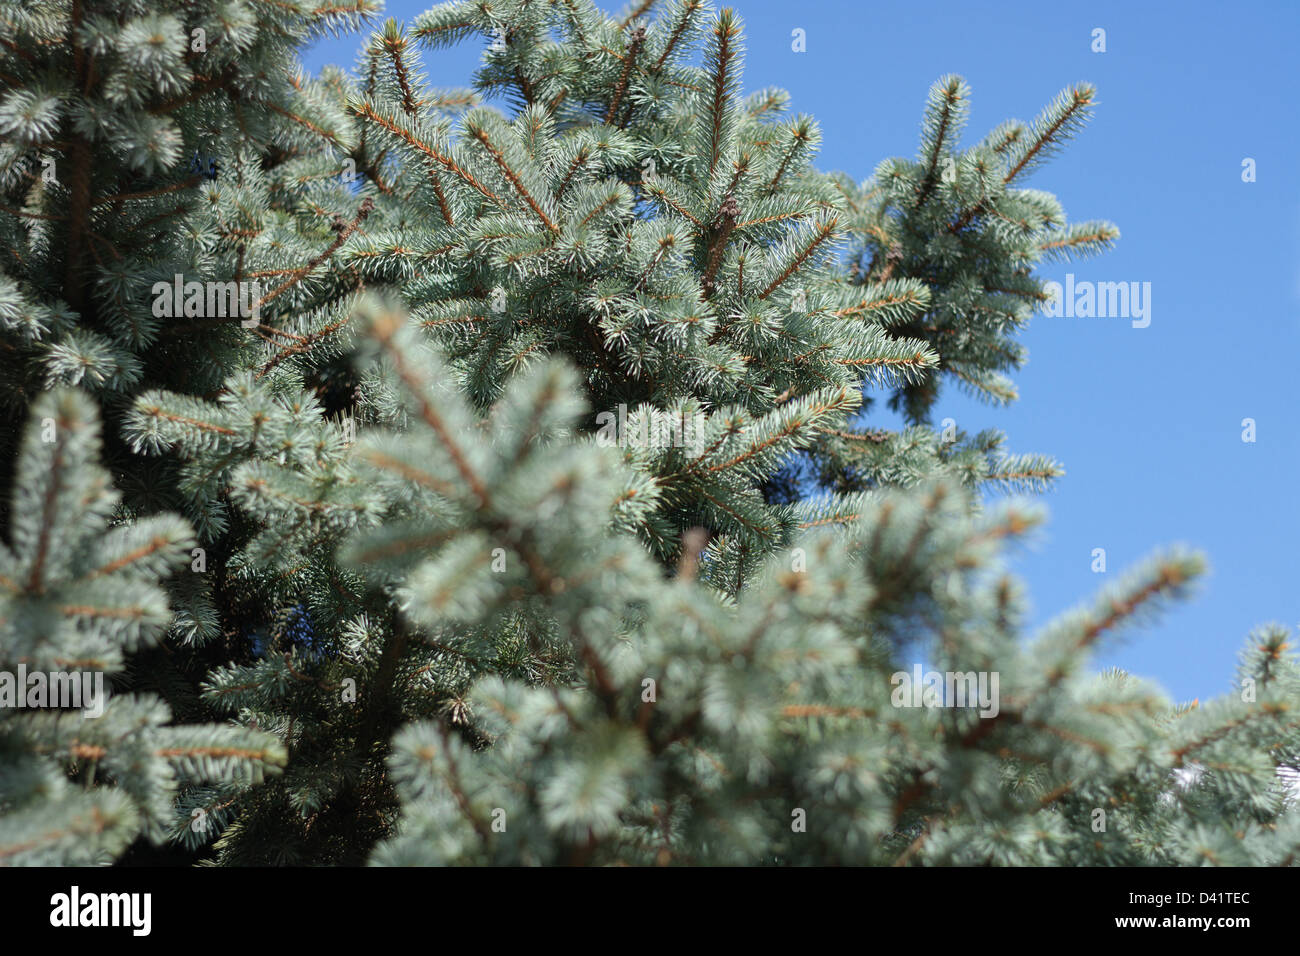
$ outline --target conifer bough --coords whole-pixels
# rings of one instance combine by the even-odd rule
[[[1130,674],[1089,672],[1093,651],[1194,584],[1203,559],[1173,549],[1025,640],[1023,595],[999,556],[1042,519],[1032,501],[985,502],[988,490],[1039,491],[1064,472],[1049,456],[1008,453],[1000,431],[937,433],[929,417],[944,381],[998,404],[1014,400],[1020,331],[1045,297],[1038,264],[1103,251],[1119,236],[1108,222],[1069,223],[1056,199],[1024,182],[1086,122],[1096,95],[1086,84],[1066,89],[1033,123],[1006,122],[970,148],[960,144],[971,91],[954,76],[930,89],[916,158],[885,160],[865,184],[813,168],[821,132],[776,89],[744,94],[741,18],[696,0],[646,4],[612,18],[585,0],[447,4],[369,34],[355,71],[303,76],[293,57],[315,33],[368,21],[372,3],[42,1],[0,4],[1,399],[28,431],[2,437],[9,495],[0,565],[0,666],[109,672],[117,687],[99,722],[73,711],[0,709],[0,862],[106,862],[172,839],[194,858],[217,863],[540,864],[1293,864],[1300,822],[1288,785],[1298,763],[1297,670],[1284,627],[1266,624],[1249,637],[1233,693],[1182,708]],[[149,290],[178,276],[187,282],[260,284],[254,317],[155,315]],[[437,91],[424,80],[419,50],[474,40],[485,46],[472,91]],[[897,433],[872,425],[871,403],[884,396],[908,423]],[[945,679],[945,696],[906,685],[918,661]],[[958,708],[958,691],[998,698]]]

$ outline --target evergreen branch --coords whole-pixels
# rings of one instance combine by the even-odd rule
[[[641,187],[661,201],[672,210],[686,219],[698,228],[703,229],[703,223],[685,207],[668,194],[665,188],[655,180],[642,180],[640,183]]]
[[[584,166],[590,157],[588,146],[582,145],[576,152],[563,178],[557,187],[555,194],[557,201],[561,198],[570,183],[573,176],[580,167]]]
[[[1058,240],[1040,243],[1038,247],[1040,251],[1045,251],[1072,248],[1089,244],[1108,241],[1114,238],[1114,233],[1110,230],[1099,230]]]
[[[447,226],[451,227],[455,225],[455,220],[452,213],[439,176],[436,171],[430,170],[430,176],[432,184],[438,204],[440,213]]]
[[[711,297],[715,287],[715,278],[722,261],[723,253],[727,242],[736,226],[740,211],[739,205],[733,196],[728,195],[720,207],[707,248],[706,268],[702,277],[702,286],[705,299]]]
[[[624,193],[621,191],[621,187],[616,186],[611,188],[606,197],[598,203],[580,220],[579,225],[585,226],[605,211],[615,205]]]
[[[294,271],[290,278],[260,298],[253,308],[254,312],[300,282],[320,265],[331,257],[361,225],[374,209],[375,204],[373,199],[367,197],[361,203],[356,214],[351,221],[342,225],[330,246],[309,261],[307,265]]]
[[[420,140],[412,133],[378,114],[369,103],[362,103],[354,108],[358,113],[404,141],[410,146],[443,167],[499,206],[505,206],[502,200],[450,157],[444,155]]]
[[[320,6],[307,12],[314,19],[327,19],[333,17],[346,17],[360,14],[366,18],[382,9],[379,4],[369,2],[369,0],[355,0],[353,4],[340,3],[336,2]]]
[[[737,524],[754,534],[766,538],[770,538],[774,530],[772,527],[758,523],[705,490],[700,489],[699,494],[722,513],[728,516]]]
[[[15,209],[0,204],[0,212],[19,217],[50,221],[67,221],[70,217],[66,215],[57,215],[36,213],[25,210]]]
[[[423,470],[416,469],[401,460],[374,449],[363,449],[360,453],[362,458],[377,468],[394,473],[408,480],[426,487],[451,501],[457,497],[455,488]]]
[[[166,759],[201,757],[233,758],[263,762],[272,762],[277,755],[270,749],[254,749],[230,747],[197,746],[199,747],[171,747],[158,749],[153,752],[155,756]]]
[[[127,201],[147,198],[179,190],[191,188],[200,184],[202,178],[195,174],[180,182],[150,190],[130,193],[122,193],[97,199],[91,204],[96,206],[113,203],[121,203]]]
[[[1040,242],[1038,246],[1039,253],[1058,261],[1068,261],[1072,254],[1088,255],[1107,250],[1119,237],[1119,230],[1110,223],[1089,222],[1070,226],[1054,238]]]
[[[854,513],[838,514],[808,521],[800,522],[798,526],[801,530],[805,530],[820,527],[836,524],[849,525],[861,519],[862,515]]]
[[[236,65],[232,63],[215,76],[207,77],[196,77],[200,82],[183,95],[164,102],[149,109],[148,112],[154,115],[166,115],[184,106],[217,89],[226,87],[237,75]]]
[[[639,6],[628,14],[619,24],[620,30],[625,29],[631,23],[639,19],[651,9],[658,0],[642,0]]]
[[[1207,747],[1253,721],[1264,718],[1271,718],[1290,712],[1291,708],[1286,703],[1262,701],[1257,710],[1253,710],[1240,717],[1229,720],[1217,727],[1209,733],[1173,750],[1172,755],[1175,760],[1175,766],[1184,766],[1188,755]],[[1296,726],[1293,721],[1289,726]]]
[[[399,326],[396,317],[390,314],[385,314],[376,318],[372,326],[373,333],[390,358],[399,377],[403,381],[412,397],[418,402],[421,418],[435,434],[453,462],[454,466],[480,506],[485,509],[490,508],[490,498],[487,488],[470,466],[459,445],[452,436],[443,418],[428,400],[421,385],[421,379],[415,374],[394,342]]]
[[[784,155],[776,171],[765,187],[768,192],[775,192],[789,165],[795,156],[809,140],[807,125],[801,124],[792,129],[792,143]]]
[[[1044,468],[1040,469],[1018,469],[991,471],[985,476],[985,480],[991,481],[1014,482],[1037,480],[1048,480],[1060,476],[1063,472],[1058,468]]]
[[[964,101],[964,85],[960,79],[954,76],[947,79],[940,94],[940,101],[937,120],[927,116],[927,121],[935,123],[937,127],[933,134],[931,147],[920,185],[917,191],[916,208],[923,206],[938,180],[938,163],[941,151],[945,147],[950,124],[954,121],[953,113],[960,103]]]
[[[381,41],[384,48],[389,54],[393,63],[394,71],[402,96],[402,105],[407,114],[414,117],[417,111],[417,105],[402,55],[405,44],[400,28],[395,22],[390,21]]]
[[[862,433],[855,433],[826,428],[818,428],[818,432],[847,440],[868,442],[878,444],[888,441],[890,433],[884,430]]]
[[[164,535],[156,535],[146,544],[132,552],[121,556],[105,565],[86,573],[85,578],[87,580],[111,574],[160,552],[164,548],[174,545],[174,540]]]
[[[864,718],[872,718],[877,716],[877,710],[857,707],[838,707],[822,705],[784,705],[780,711],[781,716],[795,718],[829,718],[848,717],[857,719]]]
[[[679,21],[671,33],[663,51],[653,67],[652,72],[659,73],[684,33],[689,27],[696,12],[703,8],[703,0],[687,0],[682,9]]]
[[[350,321],[351,313],[343,318],[305,337],[299,342],[284,348],[264,364],[257,374],[258,379],[262,378],[281,363],[291,357],[308,351],[322,340],[345,327]]]
[[[471,136],[481,144],[510,184],[549,231],[557,236],[561,232],[560,228],[552,221],[525,187],[519,177],[506,161],[502,153],[492,142],[486,130],[482,127],[475,124],[470,124],[466,126]]]
[[[800,252],[796,256],[779,276],[769,284],[765,290],[757,297],[761,300],[768,298],[773,292],[784,284],[816,250],[820,245],[833,235],[839,223],[838,216],[833,216],[820,223],[816,229],[816,233],[811,242]]]
[[[1073,88],[1070,92],[1070,103],[1037,137],[1018,162],[1004,177],[1003,184],[1010,184],[1041,151],[1053,144],[1057,134],[1077,121],[1081,112],[1086,110],[1093,102],[1096,90],[1090,86],[1084,85]]]
[[[677,237],[671,233],[658,240],[656,251],[646,266],[634,287],[634,291],[640,291],[645,285],[655,268],[667,254],[668,250],[676,246]]]
[[[446,756],[449,774],[444,777],[461,813],[470,821],[476,833],[485,844],[491,840],[490,830],[486,824],[473,810],[460,781],[459,770],[451,753],[446,729],[439,723],[437,729],[443,741],[443,752]],[[425,758],[431,760],[433,754],[429,753]]]
[[[773,214],[769,216],[765,216],[737,223],[737,228],[746,228],[770,223],[804,219],[809,214],[804,210]]]
[[[79,617],[126,620],[144,620],[149,614],[149,609],[140,606],[118,607],[108,607],[80,604],[58,605],[58,611],[66,617]]]
[[[626,91],[631,73],[646,37],[646,30],[642,25],[631,33],[631,42],[623,64],[623,68],[620,78],[615,87],[614,94],[612,98],[604,120],[605,124],[610,124]],[[619,126],[624,127],[627,121],[626,116]]]
[[[1015,401],[1018,397],[1016,390],[1008,384],[995,380],[979,380],[958,366],[950,364],[943,369],[979,393],[988,396],[998,402],[1009,403]]]
[[[290,111],[269,100],[259,100],[258,103],[325,139],[338,149],[345,151],[343,145],[338,139],[337,134],[320,127],[309,120]]]
[[[356,549],[351,556],[357,564],[370,565],[394,558],[429,553],[456,537],[457,531],[441,531],[409,538],[396,540]],[[431,476],[421,474],[391,458],[373,454],[367,456],[367,460],[379,467],[389,470],[411,480],[416,480],[436,490],[445,497],[450,498],[448,485],[436,482]],[[420,635],[421,640],[437,648],[458,654],[454,649],[442,647],[424,635]]]
[[[830,314],[837,317],[855,316],[881,309],[888,309],[898,305],[925,305],[925,300],[917,291],[910,290],[902,294],[884,297],[879,299],[863,299],[858,305],[831,311]]]
[[[464,32],[478,28],[479,24],[473,21],[461,21],[447,24],[417,26],[413,31],[413,35],[423,40],[441,39],[441,34]]]
[[[766,439],[753,445],[744,452],[728,460],[708,467],[704,471],[711,472],[732,468],[752,458],[773,445],[794,436],[806,426],[808,419],[813,419],[825,413],[842,409],[850,394],[849,390],[842,390],[826,401],[812,406],[796,415]]]
[[[1080,86],[1068,91],[1068,97],[1058,98],[1057,115],[1040,129],[1039,134],[1003,179],[1003,184],[1008,185],[1041,154],[1053,146],[1059,134],[1079,124],[1093,101],[1095,90],[1089,86]],[[976,217],[988,211],[990,203],[988,197],[964,211],[949,228],[949,232],[958,233],[969,225]]]
[[[741,30],[730,9],[723,11],[714,26],[713,33],[717,45],[711,56],[714,61],[714,73],[711,79],[711,106],[707,119],[708,125],[705,180],[710,180],[722,159],[724,128],[730,87],[735,81],[731,74],[732,62],[735,56],[734,46]]]
[[[232,429],[177,414],[165,412],[162,408],[156,405],[147,404],[140,407],[140,414],[148,417],[185,425],[196,429],[226,436],[233,436],[237,433]]]
[[[85,838],[103,833],[109,825],[109,820],[103,815],[98,806],[92,805],[89,809],[89,826],[75,826],[54,830],[23,842],[0,847],[0,859],[28,852],[44,845],[56,844],[68,837]],[[77,824],[84,818],[78,818]]]

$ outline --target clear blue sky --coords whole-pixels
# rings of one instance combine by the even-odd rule
[[[1045,499],[1051,518],[1031,548],[1012,556],[1012,565],[1028,584],[1035,625],[1074,605],[1159,546],[1183,542],[1207,552],[1212,571],[1192,600],[1138,631],[1098,660],[1156,680],[1178,701],[1227,691],[1241,644],[1250,627],[1268,621],[1300,623],[1300,509],[1295,502],[1300,446],[1293,370],[1283,363],[1300,355],[1300,138],[1295,116],[1294,48],[1300,33],[1300,5],[1292,0],[1259,0],[1246,6],[1203,2],[1058,4],[1047,2],[895,2],[738,0],[747,35],[746,91],[772,85],[790,90],[793,110],[813,114],[822,126],[824,144],[817,166],[865,180],[883,157],[914,155],[926,90],[943,73],[960,73],[974,90],[968,144],[1005,118],[1031,119],[1061,87],[1086,79],[1100,89],[1093,126],[1027,184],[1056,193],[1072,220],[1109,219],[1123,232],[1117,250],[1094,260],[1041,270],[1050,279],[1151,282],[1151,326],[1135,330],[1127,319],[1035,317],[1023,339],[1031,359],[1016,379],[1022,399],[1008,409],[989,408],[947,388],[935,411],[971,433],[992,426],[1008,432],[1010,450],[1047,452],[1063,462],[1068,473]],[[425,52],[426,73],[434,86],[467,87],[485,42],[471,42],[453,51]],[[307,68],[353,64],[358,36],[321,40],[306,57]],[[386,14],[408,22],[432,4],[422,0],[389,0]],[[1108,574],[1091,572],[1092,548],[1106,548]],[[1257,182],[1242,183],[1240,165],[1247,156],[1257,161]],[[791,52],[791,30],[806,32],[807,53]],[[1257,421],[1256,443],[1241,441],[1243,418]],[[1106,53],[1092,53],[1092,30],[1106,29]],[[872,420],[892,426],[884,410]]]

